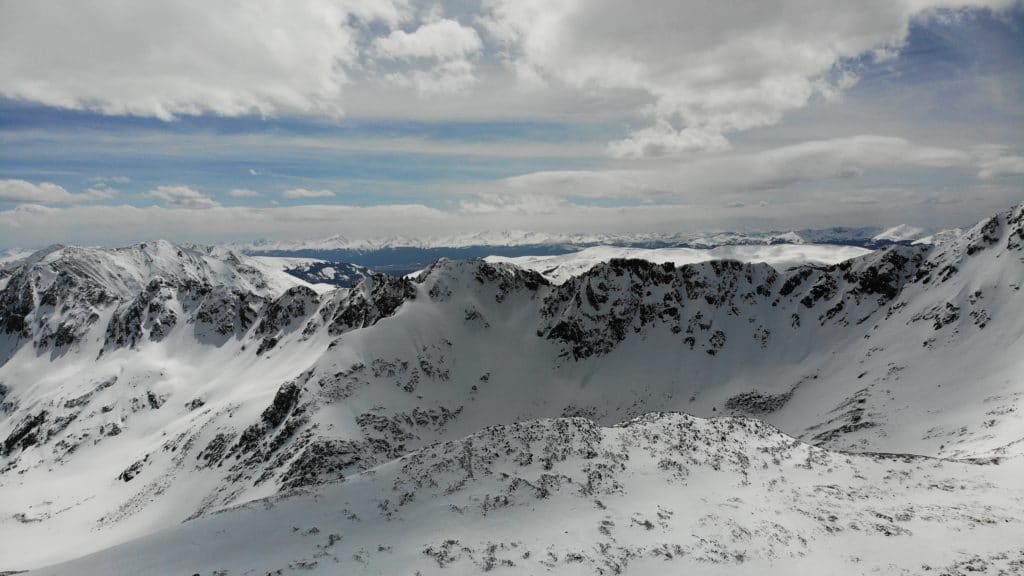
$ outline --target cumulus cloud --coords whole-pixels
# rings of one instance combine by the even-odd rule
[[[164,201],[166,206],[172,208],[189,209],[189,210],[210,208],[219,206],[219,203],[198,191],[186,186],[160,186],[148,193],[149,197],[160,199]]]
[[[484,46],[475,29],[450,19],[442,19],[424,24],[411,32],[400,30],[392,31],[388,36],[377,38],[374,44],[375,51],[378,56],[394,59],[432,58],[438,60],[448,60],[462,57],[479,52]]]
[[[197,0],[152,3],[111,0],[80,2],[73,0],[35,0],[31,2],[3,2],[0,25],[0,95],[63,108],[96,110],[102,113],[153,116],[164,119],[208,112],[230,116],[245,114],[314,113],[335,116],[342,112],[342,87],[349,81],[351,69],[358,66],[360,30],[373,21],[393,27],[408,18],[408,7],[403,0],[305,0],[301,2],[280,2],[273,0],[231,0],[213,3]]]
[[[81,193],[73,194],[61,186],[50,182],[34,183],[18,179],[0,180],[0,202],[17,203],[51,204],[60,203],[79,203],[110,199],[117,194],[115,190],[104,185],[99,185],[92,187]]]
[[[465,26],[454,20],[442,18],[427,22],[410,32],[399,30],[392,31],[388,36],[377,38],[373,46],[373,52],[379,59],[405,61],[409,68],[389,73],[385,76],[396,84],[413,87],[422,95],[451,94],[465,91],[476,82],[475,67],[471,59],[482,51],[483,43],[477,31],[472,26]]]
[[[322,198],[334,197],[335,193],[332,191],[324,189],[318,190],[312,190],[300,188],[286,190],[282,194],[282,196],[289,199],[299,199]]]
[[[859,80],[852,59],[894,59],[904,45],[911,21],[963,7],[1003,9],[1020,0],[868,0],[864,2],[776,0],[749,3],[719,2],[695,4],[673,0],[613,1],[483,0],[479,3],[456,3],[425,10],[425,3],[406,0],[307,0],[295,3],[260,0],[150,2],[37,0],[0,4],[0,96],[67,108],[170,119],[182,115],[301,114],[339,116],[353,97],[362,113],[379,117],[440,114],[502,116],[514,108],[518,114],[550,117],[576,113],[584,100],[606,117],[641,116],[647,123],[609,145],[606,152],[621,160],[726,151],[731,134],[775,123],[816,98],[835,99]],[[411,92],[424,96],[446,95],[424,108]]]
[[[641,91],[649,97],[654,126],[637,132],[609,149],[616,156],[682,154],[703,149],[720,150],[726,134],[777,123],[785,113],[805,106],[817,94],[831,98],[856,82],[856,75],[842,66],[850,59],[895,51],[905,43],[911,19],[932,9],[966,6],[1009,7],[1014,0],[870,0],[866,3],[771,0],[749,3],[714,2],[697,5],[671,0],[649,0],[641,3],[610,0],[553,3],[542,0],[488,0],[484,23],[491,36],[506,47],[509,66],[523,77],[590,90],[620,89]]]

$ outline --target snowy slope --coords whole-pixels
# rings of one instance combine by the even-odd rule
[[[253,260],[269,267],[283,271],[303,281],[307,282],[319,292],[324,292],[336,287],[351,287],[371,275],[373,271],[363,266],[349,263],[307,258],[262,256],[251,256]]]
[[[679,414],[653,414],[613,428],[602,428],[583,418],[534,421],[489,428],[462,440],[435,445],[314,492],[254,502],[66,564],[34,572],[42,575],[173,574],[477,574],[481,573],[622,574],[682,573],[725,574],[956,573],[1020,569],[1024,554],[1019,537],[1024,531],[1024,489],[1019,482],[1020,466],[972,464],[906,456],[848,455],[804,445],[756,420],[725,418],[705,420]]]
[[[321,495],[371,505],[353,485],[379,491],[394,486],[387,475],[413,454],[448,448],[485,428],[541,418],[583,417],[605,428],[655,410],[756,417],[800,440],[830,450],[909,453],[949,459],[943,479],[963,479],[971,495],[950,495],[949,506],[991,502],[991,519],[1015,514],[1017,497],[1004,479],[1024,455],[1024,329],[1020,287],[1024,279],[1024,205],[986,220],[948,244],[891,247],[832,265],[781,270],[766,264],[716,260],[680,266],[613,259],[556,285],[537,273],[499,262],[441,261],[412,280],[373,275],[354,287],[320,294],[227,251],[157,245],[114,251],[67,249],[39,253],[17,264],[0,293],[0,442],[0,570],[45,566],[189,522],[173,538],[207,538],[218,520],[250,526],[259,505],[220,515],[213,512],[293,490],[310,494],[264,526],[280,526]],[[934,500],[931,474],[893,468],[893,482],[881,484],[874,471],[860,479],[838,464],[815,483],[785,467],[774,472],[799,491],[833,484],[861,489],[884,484],[885,490],[851,508],[859,526],[883,501],[920,510]],[[664,486],[630,483],[646,473],[633,457],[620,468],[623,507],[613,521],[621,526],[628,501],[666,492]],[[963,547],[996,570],[999,540],[983,530],[963,540]],[[408,533],[368,518],[367,551],[375,534],[395,530],[396,542],[424,543],[429,524],[414,524]],[[915,547],[950,540],[939,522],[910,528]],[[836,541],[860,557],[878,542],[846,527]],[[480,541],[497,537],[502,516],[489,515],[464,530]],[[378,554],[359,564],[345,547],[339,561],[348,569],[392,573]],[[412,491],[413,508],[464,504],[430,496],[430,482]],[[508,538],[521,520],[548,526],[566,513],[505,517]],[[744,497],[791,516],[793,501],[769,500],[760,487]],[[282,538],[281,558],[306,558],[291,547],[326,543]],[[142,541],[122,553],[145,558],[161,553]],[[710,493],[676,505],[696,507],[727,497]],[[977,467],[964,459],[1000,459],[1000,465]],[[493,495],[500,474],[477,487]],[[1012,522],[1000,535],[1020,536],[1020,526]],[[129,561],[114,549],[101,562]],[[559,563],[574,544],[559,542]],[[60,548],[38,544],[60,534]],[[275,553],[269,548],[252,557],[262,562]],[[935,566],[959,561],[953,550]],[[591,563],[568,569],[592,574]],[[921,568],[896,558],[911,574]],[[955,527],[953,512],[941,513]]]
[[[876,242],[909,242],[919,240],[927,234],[924,229],[904,224],[887,229],[871,238]]]
[[[560,284],[572,277],[581,275],[600,263],[616,259],[640,259],[655,263],[691,264],[713,260],[735,260],[743,262],[762,262],[782,270],[799,265],[824,265],[833,264],[868,253],[868,249],[852,246],[832,245],[781,244],[777,245],[746,245],[722,246],[710,249],[690,248],[664,248],[656,249],[609,246],[595,246],[564,255],[511,257],[491,256],[484,259],[489,262],[504,262],[539,272],[554,283]]]

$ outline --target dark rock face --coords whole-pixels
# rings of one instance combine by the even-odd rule
[[[256,336],[263,336],[275,334],[287,329],[298,321],[303,319],[309,314],[311,309],[315,309],[319,302],[319,296],[311,289],[304,286],[297,286],[287,290],[283,295],[267,304],[262,313],[262,319],[258,324],[255,331]]]
[[[780,409],[789,401],[792,396],[793,390],[782,394],[763,394],[757,391],[753,391],[740,394],[727,399],[725,406],[727,409],[749,414],[757,415],[770,413]]]
[[[177,315],[168,308],[168,302],[174,298],[175,289],[160,279],[154,279],[135,299],[119,307],[107,325],[104,349],[109,350],[125,347],[135,348],[147,334],[151,341],[160,341],[177,324]]]
[[[190,301],[194,304],[195,328],[197,337],[202,341],[218,343],[232,337],[241,337],[254,325],[259,316],[260,311],[266,303],[267,299],[253,294],[225,287],[205,287],[199,286],[189,291]]]
[[[38,443],[42,440],[41,436],[43,429],[43,425],[47,418],[48,412],[44,410],[36,414],[31,415],[20,422],[3,442],[1,455],[7,456],[18,450],[22,450]]]
[[[365,443],[336,439],[322,439],[310,443],[291,464],[281,477],[281,489],[292,489],[316,484],[341,478],[347,472],[359,466],[365,460],[366,448]]]
[[[234,434],[224,433],[218,433],[204,449],[200,451],[196,458],[199,462],[198,467],[201,468],[208,467],[220,463],[228,451],[234,438]]]
[[[36,306],[33,284],[30,279],[24,278],[24,273],[11,278],[6,288],[0,292],[0,316],[3,320],[0,326],[5,333],[25,336],[29,336],[28,325],[26,319]]]
[[[967,255],[972,255],[996,243],[999,239],[999,234],[1000,224],[998,216],[994,216],[985,223],[980,229],[980,233],[977,238],[968,245],[967,250]]]
[[[261,414],[261,420],[271,427],[276,427],[280,425],[288,415],[297,406],[301,391],[300,387],[294,382],[290,382],[281,386],[274,398],[272,404]]]
[[[569,355],[577,360],[609,352],[631,332],[638,333],[651,326],[660,325],[667,327],[691,348],[696,346],[698,333],[706,343],[709,354],[715,354],[727,344],[728,336],[720,330],[715,330],[705,316],[704,309],[723,309],[731,314],[740,304],[765,301],[777,281],[778,273],[768,265],[753,265],[730,261],[717,261],[679,267],[668,264],[655,264],[640,260],[613,260],[605,265],[599,265],[583,275],[555,288],[545,300],[541,311],[542,323],[537,335],[565,343]]]
[[[363,281],[340,301],[335,303],[329,308],[330,319],[328,323],[328,332],[335,336],[351,330],[370,326],[382,319],[393,315],[403,303],[416,298],[416,287],[409,279],[380,275],[375,275]]]
[[[535,292],[542,286],[546,286],[550,284],[546,279],[538,273],[526,270],[515,270],[511,273],[506,269],[501,269],[497,266],[482,261],[478,263],[474,277],[479,284],[490,284],[496,286],[497,290],[495,297],[496,302],[503,302],[508,295],[519,290],[526,290]]]

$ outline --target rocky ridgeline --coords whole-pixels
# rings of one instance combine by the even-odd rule
[[[782,273],[767,265],[724,261],[713,261],[676,267],[672,263],[656,264],[641,260],[615,260],[601,264],[555,288],[542,307],[538,335],[564,344],[566,355],[578,360],[610,352],[631,333],[639,333],[657,325],[668,329],[690,350],[699,349],[716,356],[730,340],[738,339],[765,344],[772,335],[765,318],[784,316],[795,331],[808,324],[847,326],[862,324],[900,307],[899,296],[910,286],[926,291],[930,285],[947,283],[965,262],[983,250],[1004,250],[1020,259],[1024,242],[1024,204],[982,222],[954,244],[906,246],[894,246],[828,267],[798,267]],[[730,317],[746,317],[748,326],[741,335],[722,329]],[[963,304],[950,302],[941,306],[958,311]],[[948,316],[937,324],[937,329],[958,317]],[[988,314],[973,306],[975,320]],[[963,297],[972,306],[978,297]]]
[[[4,269],[9,273],[0,292],[0,314],[4,363],[25,347],[34,356],[94,355],[96,359],[151,344],[158,345],[177,330],[202,346],[219,347],[233,340],[243,353],[260,356],[275,348],[281,339],[291,337],[303,342],[319,332],[334,336],[371,325],[392,314],[417,292],[410,280],[376,275],[368,277],[351,290],[341,290],[322,296],[302,285],[286,288],[233,253],[200,247],[178,247],[162,242],[115,250],[52,247]],[[58,392],[47,400],[22,405],[20,396],[2,383],[3,420],[9,418],[0,446],[0,454],[5,460],[0,470],[17,469],[20,453],[31,446],[45,446],[51,460],[63,463],[84,443],[96,444],[120,434],[137,412],[159,410],[167,399],[151,389],[136,389],[136,385],[112,377],[93,383],[74,383],[83,393],[73,397]],[[219,463],[216,441],[200,455],[206,465]],[[202,408],[202,399],[191,398],[184,404],[191,410]],[[128,483],[138,474],[139,467],[120,477]],[[71,423],[78,421],[77,432],[65,432]]]

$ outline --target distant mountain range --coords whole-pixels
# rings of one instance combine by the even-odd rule
[[[896,244],[909,244],[924,237],[925,230],[903,225],[892,228],[835,228],[777,232],[694,234],[632,234],[624,235],[602,234],[553,234],[513,231],[415,239],[396,237],[378,240],[351,240],[338,236],[315,241],[281,242],[265,241],[232,246],[250,255],[311,259],[333,263],[355,264],[380,272],[402,275],[423,269],[440,258],[467,259],[495,256],[504,258],[541,257],[563,255],[598,246],[645,249],[683,248],[703,250],[731,246],[758,246],[824,244],[875,249]]]
[[[907,225],[900,225],[891,228],[867,227],[854,228],[846,227],[776,231],[698,233],[570,234],[546,233],[513,230],[415,238],[398,236],[376,239],[352,239],[339,235],[317,240],[297,241],[271,241],[265,240],[235,245],[238,249],[255,253],[285,251],[290,252],[310,250],[329,251],[337,250],[370,251],[399,248],[447,248],[553,246],[582,247],[600,245],[643,247],[678,247],[709,248],[728,245],[829,243],[876,247],[889,244],[911,242],[925,236],[925,230]]]

